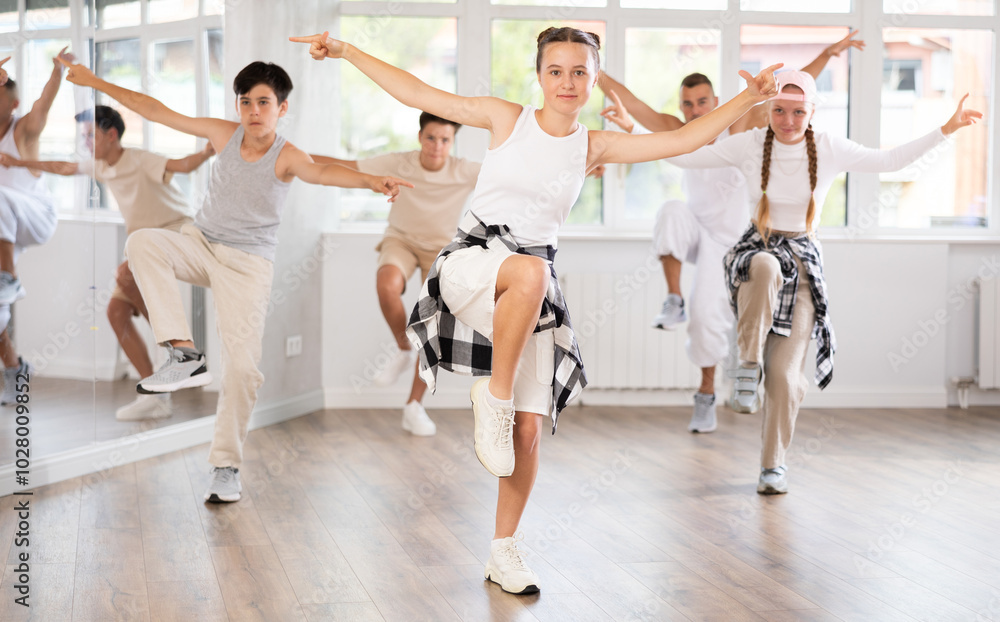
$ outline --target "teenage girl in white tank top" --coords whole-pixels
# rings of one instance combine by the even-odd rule
[[[587,130],[577,121],[599,76],[598,36],[570,28],[549,28],[539,36],[536,70],[545,101],[537,111],[496,97],[464,97],[433,88],[408,73],[375,58],[346,43],[329,38],[328,33],[290,40],[309,44],[313,59],[338,58],[346,59],[403,104],[467,125],[487,129],[492,137],[471,210],[488,225],[507,224],[520,245],[555,244],[557,232],[579,194],[584,174],[603,164],[645,162],[686,153],[708,143],[754,105],[776,93],[772,72],[781,65],[770,67],[755,77],[740,71],[749,87],[719,109],[675,131],[633,136],[617,132]],[[530,255],[513,254],[503,260],[496,275],[492,333],[493,356],[487,403],[510,406],[517,367],[522,353],[539,320],[539,312],[551,281],[546,260]],[[495,533],[486,575],[508,591],[518,593],[538,591],[537,576],[526,567],[512,541],[537,475],[542,413],[514,412],[515,429],[511,440],[515,459],[512,475],[500,478]],[[498,552],[497,542],[509,543]]]

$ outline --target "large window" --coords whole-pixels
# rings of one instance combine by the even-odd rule
[[[679,82],[695,70],[711,77],[723,102],[740,91],[739,69],[754,71],[778,61],[795,70],[806,66],[853,27],[868,46],[830,59],[817,79],[820,102],[813,122],[815,129],[869,146],[889,148],[919,137],[944,123],[965,91],[971,93],[966,106],[985,112],[986,120],[960,134],[932,154],[935,162],[884,175],[865,173],[840,176],[825,199],[822,212],[822,231],[870,235],[910,233],[965,234],[1000,233],[1000,206],[988,181],[998,174],[994,154],[999,139],[990,129],[994,103],[996,0],[741,0],[737,3],[722,0],[478,0],[439,5],[366,1],[340,3],[342,39],[356,43],[360,34],[370,51],[407,49],[401,64],[420,63],[426,47],[438,43],[435,37],[399,44],[392,36],[364,37],[356,23],[455,19],[456,90],[463,95],[482,95],[486,83],[490,94],[537,105],[538,94],[532,69],[535,35],[545,24],[580,24],[602,35],[602,67],[655,109],[678,116]],[[611,168],[602,180],[590,179],[563,232],[598,230],[611,235],[649,232],[656,211],[663,200],[683,197],[680,172],[660,162]],[[344,99],[341,129],[349,156],[360,155],[362,142],[390,150],[395,134],[357,134],[351,99]],[[594,130],[604,125],[595,114],[605,102],[598,89],[580,120]],[[381,108],[387,95],[375,93],[381,123],[402,114]],[[347,219],[379,219],[380,212],[359,213],[345,206]],[[486,147],[481,140],[467,157],[481,159]]]

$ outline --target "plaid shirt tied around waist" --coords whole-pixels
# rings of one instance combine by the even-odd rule
[[[554,360],[552,386],[552,433],[556,430],[558,415],[572,399],[578,396],[587,383],[579,348],[571,326],[569,314],[552,263],[557,250],[550,246],[521,247],[514,240],[507,225],[487,225],[470,213],[463,220],[453,241],[443,249],[435,260],[422,287],[419,299],[410,316],[406,333],[419,355],[421,378],[433,392],[439,367],[461,375],[486,376],[491,375],[492,357],[492,344],[488,338],[458,320],[450,311],[442,298],[440,286],[440,267],[448,255],[459,250],[475,246],[487,249],[504,247],[512,252],[540,257],[549,263],[551,279],[534,333],[553,330]]]
[[[791,238],[772,232],[766,244],[752,223],[739,241],[729,251],[724,260],[730,299],[734,314],[738,315],[737,304],[737,292],[741,283],[748,281],[751,261],[755,254],[766,251],[774,255],[779,261],[783,278],[783,284],[778,296],[778,304],[773,313],[771,332],[780,336],[790,336],[796,293],[799,280],[798,266],[793,257],[798,257],[805,268],[815,309],[815,320],[811,337],[817,340],[815,380],[820,389],[824,389],[832,380],[833,356],[836,350],[836,341],[829,315],[827,288],[823,274],[821,250],[810,236],[802,236]]]

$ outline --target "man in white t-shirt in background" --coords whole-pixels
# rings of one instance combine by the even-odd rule
[[[418,266],[424,279],[437,254],[453,239],[465,202],[475,187],[481,164],[449,155],[460,124],[424,112],[420,114],[419,151],[397,152],[356,161],[342,160],[312,155],[316,162],[333,162],[368,174],[399,176],[411,181],[415,188],[399,195],[391,208],[384,237],[376,248],[379,253],[376,281],[380,307],[400,350],[373,381],[379,386],[389,386],[408,368],[416,370],[416,355],[405,335],[408,313],[401,299],[407,282]],[[415,372],[410,394],[403,411],[402,427],[414,435],[429,436],[436,433],[436,427],[421,404],[426,386]]]
[[[78,162],[19,160],[7,154],[0,154],[0,164],[9,167],[22,167],[62,175],[85,174],[106,185],[116,199],[128,234],[143,228],[163,228],[177,231],[183,225],[191,222],[194,212],[180,188],[173,181],[173,173],[188,173],[196,169],[214,153],[210,143],[202,151],[180,159],[174,159],[139,149],[122,147],[121,140],[125,127],[121,115],[110,106],[96,106],[93,112],[86,110],[75,117],[83,126],[88,146],[95,158]],[[116,285],[107,309],[108,318],[122,348],[142,379],[155,373],[145,344],[132,319],[140,314],[148,318],[146,307],[127,263],[123,261],[116,271]],[[167,417],[172,414],[169,393],[143,395],[116,411],[117,419],[127,421]]]

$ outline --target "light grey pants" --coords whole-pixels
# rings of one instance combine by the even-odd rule
[[[785,337],[770,333],[773,314],[782,284],[782,276],[779,262],[775,256],[766,252],[760,252],[751,259],[749,280],[740,285],[737,294],[738,316],[737,322],[738,344],[742,361],[761,363],[764,375],[764,389],[761,464],[762,468],[772,468],[784,465],[787,450],[791,442],[798,411],[808,386],[808,380],[804,373],[806,357],[815,318],[815,312],[807,273],[800,260],[796,258],[799,276],[790,335]]]

